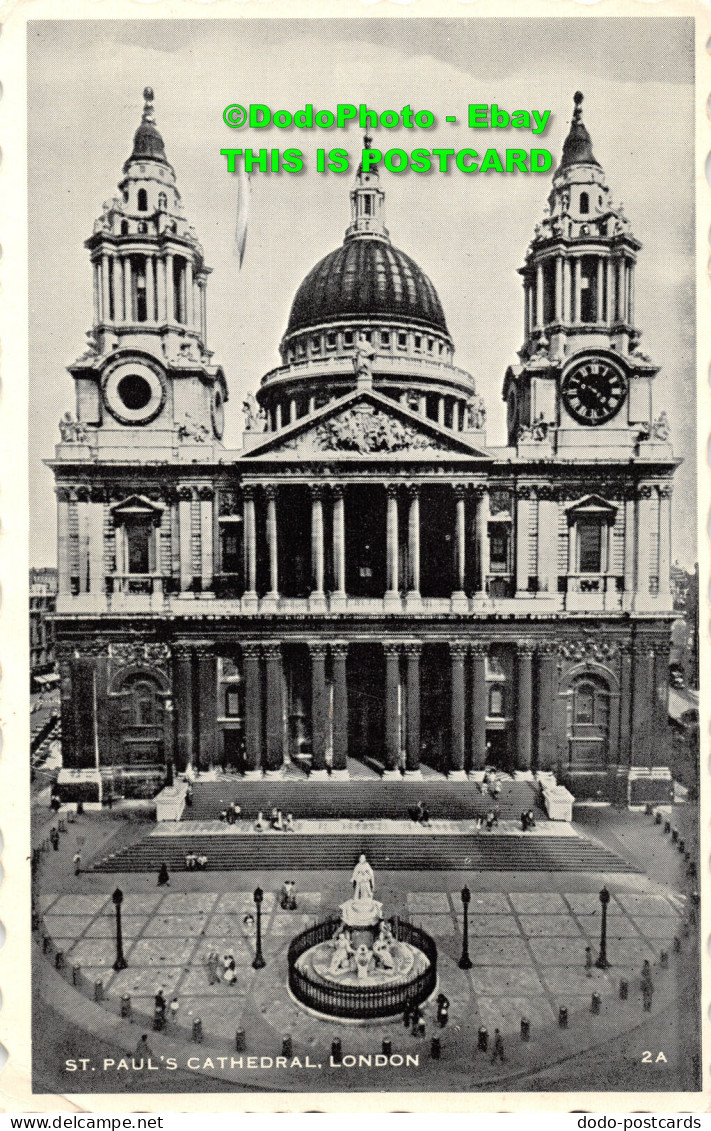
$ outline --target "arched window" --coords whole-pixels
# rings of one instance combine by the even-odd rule
[[[138,210],[143,212],[147,211],[148,207],[147,197],[147,193],[146,189],[142,188],[138,190],[137,199],[137,204]]]
[[[491,689],[489,695],[489,717],[502,717],[504,714],[505,696],[503,687],[499,685],[494,685]]]
[[[580,197],[580,214],[589,214],[589,196],[587,192],[581,192]]]
[[[167,194],[164,192],[160,192],[158,196],[158,209],[161,211],[167,211]]]
[[[123,728],[136,727],[157,727],[163,725],[163,700],[154,681],[145,675],[138,675],[131,678],[123,689],[121,715],[122,724]]]

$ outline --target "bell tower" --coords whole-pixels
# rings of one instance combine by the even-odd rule
[[[641,245],[632,233],[622,205],[613,204],[605,173],[593,152],[592,141],[582,119],[583,93],[575,92],[573,117],[541,222],[537,225],[521,271],[524,293],[524,342],[519,354],[520,364],[509,368],[504,382],[509,446],[545,440],[556,450],[572,455],[602,447],[611,455],[628,457],[652,430],[652,381],[659,369],[638,348],[641,335],[634,322],[634,274]]]
[[[155,121],[152,89],[146,86],[142,118],[118,186],[120,195],[106,202],[85,245],[89,251],[93,275],[93,322],[86,352],[68,368],[75,381],[78,426],[99,447],[173,446],[181,439],[221,442],[224,425],[224,404],[228,396],[224,375],[207,348],[206,297],[208,269],[198,237],[186,218],[176,179]]]

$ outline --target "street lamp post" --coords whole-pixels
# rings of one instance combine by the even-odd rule
[[[609,891],[604,887],[599,894],[599,898],[602,910],[600,945],[599,954],[595,966],[603,970],[608,968],[609,964],[607,958],[607,908],[611,897]]]
[[[123,892],[117,887],[112,896],[116,914],[116,958],[112,968],[117,972],[125,969],[128,965],[123,952],[122,928],[121,917],[121,908],[123,900]]]
[[[462,953],[458,964],[460,969],[471,969],[473,965],[469,955],[468,946],[468,907],[471,897],[470,889],[465,885],[461,892],[461,899],[463,907],[463,930]]]
[[[258,886],[253,893],[253,897],[256,908],[256,948],[255,957],[252,965],[254,969],[262,969],[266,964],[262,952],[261,927],[261,906],[264,894],[261,888]]]

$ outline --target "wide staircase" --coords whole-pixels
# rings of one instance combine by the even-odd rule
[[[185,871],[185,854],[191,852],[207,856],[207,869],[215,871],[302,870],[350,870],[360,854],[364,851],[375,870],[603,872],[616,873],[639,872],[638,868],[603,846],[579,836],[468,834],[410,834],[346,833],[328,836],[265,832],[261,835],[191,834],[186,823],[185,835],[149,836],[96,862],[91,870],[101,872],[156,872],[163,861],[173,871]]]
[[[497,804],[500,820],[517,820],[523,810],[533,808],[538,818],[546,816],[538,803],[538,788],[532,782],[504,780],[499,798],[494,802],[490,795],[482,795],[477,784],[470,782],[452,782],[429,779],[421,782],[368,780],[338,783],[309,781],[306,777],[295,781],[253,782],[228,777],[214,782],[196,782],[193,788],[193,803],[183,811],[183,821],[215,820],[231,801],[236,800],[242,810],[243,818],[255,819],[260,809],[267,817],[274,806],[299,819],[407,819],[408,811],[420,801],[425,803],[432,819],[466,820],[477,819]]]

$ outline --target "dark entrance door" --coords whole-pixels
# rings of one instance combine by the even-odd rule
[[[508,773],[511,768],[511,756],[509,748],[509,742],[507,728],[486,729],[486,764]]]
[[[223,731],[223,769],[228,772],[240,773],[244,772],[244,742],[241,728],[230,728]]]
[[[347,665],[349,730],[348,750],[351,756],[376,768],[382,768],[384,761],[384,704],[385,672],[384,653],[381,645],[358,644],[350,646]]]

